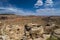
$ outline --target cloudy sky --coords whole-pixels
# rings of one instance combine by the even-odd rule
[[[42,15],[40,16],[44,15],[48,16],[52,15],[56,15],[60,16],[60,0],[0,0],[0,13],[14,13],[18,15]]]

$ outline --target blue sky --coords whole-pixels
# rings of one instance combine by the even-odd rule
[[[14,13],[19,15],[47,15],[48,17],[49,15],[57,15],[60,16],[60,0],[50,0],[50,1],[49,0],[47,1],[47,0],[0,0],[0,13]],[[48,2],[50,2],[51,4],[49,4]],[[46,3],[48,3],[48,5]],[[40,1],[42,1],[40,2]],[[50,1],[51,1],[51,2]],[[41,4],[40,3],[41,3]]]

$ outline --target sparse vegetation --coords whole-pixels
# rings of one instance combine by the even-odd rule
[[[46,16],[44,17],[44,16],[18,16],[13,14],[2,14],[0,15],[0,24],[2,25],[0,27],[3,27],[4,29],[3,29],[4,33],[2,34],[1,32],[1,35],[3,35],[4,34],[4,35],[9,35],[7,37],[11,37],[11,36],[14,37],[14,39],[13,40],[18,40],[15,38],[15,35],[20,40],[20,36],[22,40],[24,36],[24,31],[26,32],[25,34],[25,37],[26,39],[31,38],[34,39],[34,38],[39,38],[40,36],[41,40],[47,38],[47,40],[60,40],[60,38],[52,37],[53,36],[53,30],[60,28],[60,24],[59,23],[60,23],[60,19],[59,19],[60,17],[55,16],[53,17],[53,16],[49,17]],[[27,26],[26,24],[30,24],[30,23],[33,23],[31,25]],[[28,31],[28,32],[24,30],[24,27],[25,27],[25,29],[27,29]],[[36,24],[39,24],[39,25],[37,25],[37,27],[36,27]],[[19,34],[19,37],[16,35]],[[3,20],[1,20],[2,18]],[[28,27],[26,28],[26,26]],[[2,28],[0,30],[1,31]],[[33,35],[32,37],[31,35]],[[50,38],[48,38],[49,36]],[[9,40],[9,39],[6,39]],[[30,28],[30,27],[32,27]],[[31,29],[33,29],[31,30]],[[35,30],[37,30],[35,31]],[[9,32],[9,31],[11,31]],[[10,32],[12,32],[10,33]],[[13,33],[11,34],[11,33]],[[31,33],[29,34],[29,33]],[[34,33],[32,34],[32,33]],[[12,34],[14,34],[12,35]],[[50,34],[52,34],[50,35]],[[1,24],[2,23],[2,24]],[[35,25],[34,24],[35,24]],[[33,25],[33,26],[32,25]],[[46,32],[45,32],[46,31]],[[5,34],[4,33],[5,33]],[[27,34],[26,34],[27,33]],[[34,34],[34,35],[33,34]],[[14,36],[13,36],[14,35]],[[30,36],[29,36],[30,35]],[[11,38],[12,39],[12,38]],[[25,40],[25,39],[24,39]],[[37,39],[38,40],[38,39]],[[40,40],[40,39],[39,40]]]
[[[58,38],[54,37],[50,38],[45,39],[47,40],[58,40]]]

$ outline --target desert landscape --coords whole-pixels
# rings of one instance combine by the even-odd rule
[[[10,15],[6,14],[8,15],[2,15],[1,13],[0,18],[0,40],[60,40],[60,16],[36,16],[32,15],[28,16],[14,15],[15,14]]]
[[[60,0],[0,0],[0,40],[60,40]]]

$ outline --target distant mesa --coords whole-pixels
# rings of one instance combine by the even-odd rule
[[[13,14],[9,13],[1,13],[0,15],[16,15],[12,13]]]
[[[0,20],[4,20],[12,18],[16,17],[14,15],[16,14],[8,13],[1,13],[0,16]]]

